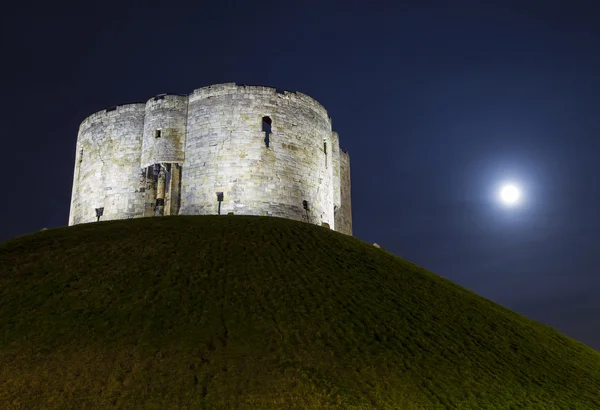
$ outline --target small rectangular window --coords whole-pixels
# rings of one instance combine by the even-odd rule
[[[156,131],[155,129],[155,138],[161,138],[162,134],[161,129],[157,129]]]

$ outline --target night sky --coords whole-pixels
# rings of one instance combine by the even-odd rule
[[[67,224],[78,126],[87,115],[108,107],[129,102],[144,102],[158,93],[188,93],[197,88],[224,82],[275,87],[309,94],[323,104],[331,116],[342,146],[351,156],[354,233],[358,238],[381,246],[509,308],[547,325],[600,350],[600,179],[600,4],[596,1],[431,1],[362,3],[293,1],[195,2],[195,6],[152,7],[148,3],[96,2],[77,7],[52,3],[23,3],[20,10],[2,10],[2,140],[3,197],[0,215],[0,240]],[[507,179],[522,185],[524,199],[518,207],[504,207],[497,199],[498,185]]]

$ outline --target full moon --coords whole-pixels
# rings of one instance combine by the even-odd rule
[[[517,204],[519,200],[521,195],[519,188],[516,186],[511,184],[507,184],[502,187],[500,191],[500,197],[503,203],[507,205],[512,205]]]

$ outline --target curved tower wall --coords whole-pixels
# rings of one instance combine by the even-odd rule
[[[268,215],[300,220],[318,224],[326,223],[334,228],[333,190],[332,137],[331,122],[324,108],[312,98],[299,93],[277,93],[274,88],[237,86],[232,83],[198,89],[189,96],[186,148],[186,160],[183,168],[181,206],[180,214],[214,214],[219,213],[218,191],[223,193],[220,212],[251,215]],[[266,116],[272,122],[268,144],[262,122]],[[307,210],[303,205],[307,200]]]
[[[339,136],[337,132],[332,132],[332,150],[333,178],[332,183],[334,188],[333,191],[333,198],[334,212],[337,216],[337,213],[340,208],[341,203],[340,176],[340,157]]]
[[[268,215],[328,225],[336,231],[352,234],[349,156],[339,148],[339,136],[333,132],[327,112],[317,101],[301,93],[286,92],[281,93],[270,87],[244,86],[228,83],[198,89],[188,96],[174,95],[158,95],[145,103],[123,105],[91,115],[82,122],[78,135],[70,218],[69,225],[96,221],[95,208],[105,208],[101,220],[180,214],[225,214]]]
[[[188,96],[170,95],[163,94],[152,98],[146,103],[141,165],[144,184],[144,207],[143,216],[152,216],[175,215],[179,213],[180,203],[181,168],[185,158],[184,149],[186,135]]]
[[[90,116],[83,121],[79,129],[76,152],[75,170],[69,225],[96,221],[95,208],[104,208],[102,220],[121,219],[142,215],[143,199],[139,194],[141,145],[144,126],[145,104],[127,104],[111,110],[104,110]]]
[[[151,99],[146,103],[145,110],[145,115],[141,166],[145,168],[152,164],[163,163],[183,163],[184,159],[184,148],[186,129],[188,96],[162,95]]]
[[[348,153],[340,150],[340,206],[336,211],[336,230],[342,233],[352,235],[352,217],[351,194],[350,158]]]

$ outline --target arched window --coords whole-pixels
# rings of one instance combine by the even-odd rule
[[[264,140],[266,148],[269,148],[270,140],[271,129],[272,121],[270,117],[266,116],[265,115],[262,119],[262,131],[265,132],[265,138]]]

